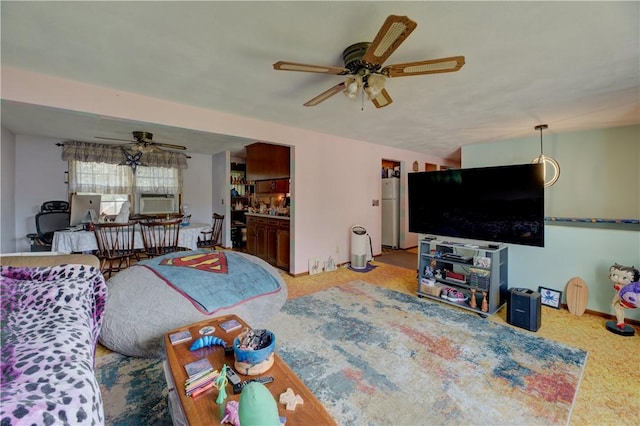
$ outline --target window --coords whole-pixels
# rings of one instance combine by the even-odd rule
[[[186,155],[168,151],[156,151],[142,153],[116,145],[69,141],[64,143],[62,159],[69,162],[69,193],[94,193],[102,195],[100,213],[117,214],[125,201],[131,202],[131,212],[137,212],[139,208],[136,204],[140,194],[156,194],[160,195],[171,194],[178,198],[182,188],[182,169],[187,168]],[[135,159],[133,166],[131,159]]]
[[[100,212],[109,215],[116,215],[121,211],[122,205],[125,201],[129,201],[129,196],[126,194],[102,194],[101,199]]]
[[[132,207],[132,211],[140,211],[136,204],[140,194],[172,194],[177,198],[179,193],[181,173],[179,169],[171,168],[138,166],[135,175],[129,166],[71,160],[69,164],[69,192],[83,194],[101,194],[100,214],[117,215],[125,201],[129,201]]]

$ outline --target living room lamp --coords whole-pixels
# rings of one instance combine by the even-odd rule
[[[540,155],[532,160],[532,163],[538,163],[544,165],[544,176],[543,174],[544,182],[544,187],[550,187],[558,180],[560,172],[560,168],[558,162],[554,158],[547,156],[543,155],[543,144],[542,131],[548,128],[548,124],[541,124],[534,127],[534,129],[540,131]],[[554,173],[548,173],[547,170],[549,169]]]

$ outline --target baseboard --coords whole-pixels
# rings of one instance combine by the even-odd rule
[[[617,320],[615,316],[611,314],[588,309],[586,309],[585,312],[592,315],[604,318],[608,320]],[[625,319],[625,323],[631,325],[640,326],[640,320],[630,319]],[[568,305],[566,304],[562,304],[562,307],[568,309]]]

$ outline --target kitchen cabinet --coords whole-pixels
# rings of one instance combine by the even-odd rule
[[[260,194],[279,193],[289,193],[290,186],[289,183],[289,179],[278,179],[276,180],[272,180],[260,181],[256,182],[256,193]]]
[[[246,245],[247,253],[252,255],[257,256],[257,237],[256,228],[257,222],[255,217],[251,216],[246,216]]]
[[[267,253],[266,258],[267,262],[273,265],[276,264],[277,258],[278,243],[277,238],[277,221],[272,221],[270,220],[266,228],[266,232],[267,244],[266,242],[267,249]]]
[[[277,267],[289,271],[289,266],[290,251],[289,247],[290,223],[288,218],[280,218],[267,215],[247,214],[247,252],[252,255],[256,256]]]
[[[262,143],[257,143],[246,146],[246,179],[254,181],[288,178],[290,177],[290,148],[286,146],[277,145]]]
[[[255,228],[256,242],[256,256],[266,260],[267,256],[267,230],[264,224],[259,221]]]
[[[283,269],[288,270],[290,265],[290,231],[287,225],[287,229],[277,229],[277,249],[276,266]]]

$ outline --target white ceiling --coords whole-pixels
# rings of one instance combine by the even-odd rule
[[[628,2],[328,2],[15,2],[1,1],[2,65],[204,108],[444,157],[456,157],[462,145],[537,136],[534,125],[547,122],[551,134],[640,123],[640,66],[639,1]],[[378,110],[369,102],[353,101],[339,94],[312,108],[301,104],[341,81],[339,76],[273,70],[272,63],[281,60],[320,65],[343,66],[341,52],[354,42],[371,41],[389,14],[405,15],[418,23],[417,28],[387,61],[388,65],[464,54],[467,63],[459,72],[388,79],[386,87],[395,103]],[[152,131],[155,140],[188,145],[190,152],[209,153],[237,149],[250,142],[237,137],[198,132],[150,123],[130,122],[46,107],[3,101],[2,124],[14,133],[93,141],[95,136],[129,138],[132,130]]]

